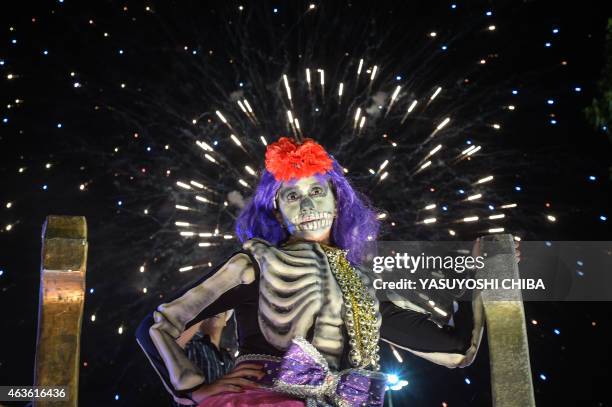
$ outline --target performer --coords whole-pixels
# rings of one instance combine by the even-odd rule
[[[374,212],[363,197],[354,191],[343,173],[342,167],[318,144],[310,138],[300,142],[284,137],[269,146],[266,152],[265,167],[253,198],[245,207],[237,220],[236,231],[243,244],[242,249],[173,299],[157,307],[138,327],[137,340],[168,390],[178,403],[205,406],[278,406],[282,407],[312,405],[363,406],[383,406],[386,376],[379,372],[379,340],[386,341],[436,363],[451,367],[468,366],[475,357],[483,331],[482,303],[478,295],[472,302],[460,302],[452,326],[440,327],[429,319],[429,315],[401,307],[391,302],[378,302],[366,274],[360,271],[367,241],[376,239],[379,226]],[[186,356],[176,341],[184,330],[204,319],[229,309],[234,309],[238,327],[240,354],[233,371],[213,384],[207,384],[207,379]]]

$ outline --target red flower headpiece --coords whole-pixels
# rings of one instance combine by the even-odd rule
[[[332,169],[332,159],[320,144],[309,138],[305,139],[300,145],[295,140],[282,136],[279,140],[269,145],[266,151],[265,160],[265,167],[274,177],[278,181],[286,181],[311,176],[317,173],[323,174]]]

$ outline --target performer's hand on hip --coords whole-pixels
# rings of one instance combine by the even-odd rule
[[[242,392],[244,389],[260,387],[257,383],[248,378],[253,378],[259,380],[265,375],[260,364],[244,363],[237,366],[229,373],[211,384],[204,384],[190,394],[192,399],[198,403],[209,397],[226,392]]]

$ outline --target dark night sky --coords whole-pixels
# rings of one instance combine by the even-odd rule
[[[286,130],[278,123],[278,105],[265,98],[278,92],[281,74],[303,75],[303,66],[324,66],[334,84],[362,57],[379,64],[387,90],[405,82],[419,98],[438,85],[446,87],[440,102],[401,130],[393,117],[347,148],[338,141],[343,124],[353,119],[330,107],[332,114],[303,124],[355,171],[355,180],[378,206],[397,216],[397,228],[385,225],[383,239],[436,239],[440,235],[415,224],[415,206],[434,198],[428,186],[436,184],[444,201],[456,200],[458,184],[446,174],[405,187],[403,155],[396,156],[390,180],[403,188],[367,185],[367,166],[376,167],[386,156],[380,133],[416,135],[448,113],[463,120],[457,152],[467,139],[486,145],[482,164],[465,164],[471,174],[495,173],[497,201],[518,201],[519,209],[504,226],[527,240],[610,240],[610,217],[612,148],[606,135],[587,124],[582,111],[597,93],[596,83],[602,70],[606,21],[610,14],[602,2],[505,1],[501,2],[324,2],[305,14],[309,2],[79,2],[69,0],[5,5],[0,16],[0,240],[0,304],[3,308],[0,385],[32,383],[38,299],[40,228],[47,214],[70,214],[87,216],[90,246],[87,287],[96,289],[86,297],[82,339],[80,405],[162,405],[166,393],[132,336],[140,319],[172,292],[198,277],[175,272],[180,266],[201,260],[216,263],[237,247],[234,240],[203,256],[181,242],[174,227],[175,173],[206,179],[225,194],[235,188],[236,170],[207,166],[193,152],[194,134],[212,143],[219,129],[208,123],[218,105],[226,109],[233,91],[260,95],[256,108],[264,112],[261,132],[270,140]],[[609,406],[609,359],[610,307],[608,303],[529,303],[525,305],[528,321],[537,320],[537,325],[527,324],[538,406]],[[488,359],[485,341],[474,366],[453,372],[404,354],[405,364],[400,367],[384,348],[386,368],[400,371],[411,383],[393,398],[398,406],[490,406]],[[231,232],[232,211],[203,211],[207,224]],[[253,135],[248,159],[260,167],[263,150]],[[502,116],[503,128],[494,134],[487,124]],[[238,153],[229,153],[228,162],[245,161]],[[474,238],[480,231],[465,229],[462,237]],[[190,127],[192,117],[202,117],[202,125]],[[555,213],[557,223],[546,222],[546,213]],[[517,107],[511,117],[503,107],[511,104]],[[173,145],[168,154],[163,151],[166,143]],[[146,263],[146,273],[137,272]]]

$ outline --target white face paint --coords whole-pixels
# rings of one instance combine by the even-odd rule
[[[311,241],[328,242],[335,213],[335,199],[329,181],[320,182],[315,176],[301,178],[292,185],[284,182],[277,193],[277,206],[289,233],[296,239]]]

